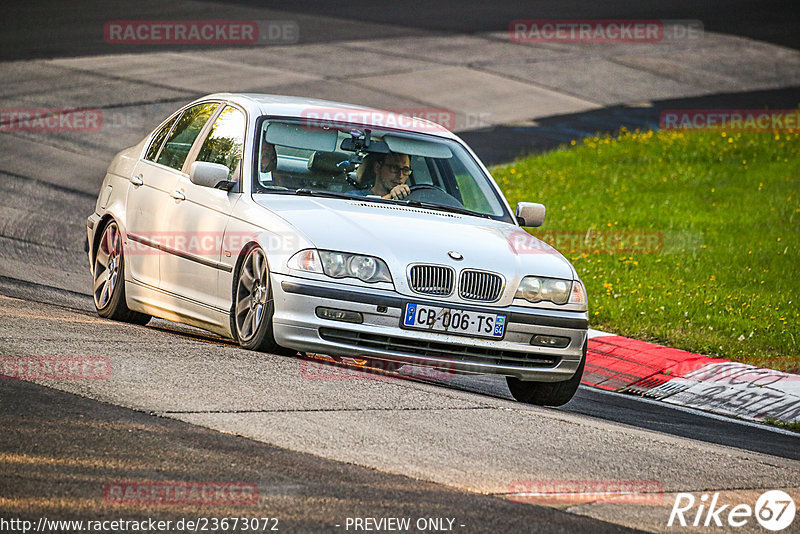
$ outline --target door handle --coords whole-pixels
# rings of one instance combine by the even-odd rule
[[[185,200],[185,196],[181,191],[177,190],[173,190],[171,193],[171,197],[176,200],[181,201]]]
[[[138,175],[130,177],[130,181],[133,185],[140,186],[144,184],[143,178],[141,174]]]

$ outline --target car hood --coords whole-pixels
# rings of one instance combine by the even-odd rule
[[[395,281],[404,275],[407,266],[412,263],[428,263],[453,266],[456,270],[466,268],[484,269],[502,274],[509,281],[529,274],[573,280],[573,271],[570,264],[560,253],[515,225],[484,218],[378,202],[279,195],[260,195],[255,197],[258,204],[277,214],[301,232],[319,249],[333,250],[377,256],[387,261]],[[464,256],[462,260],[456,261],[447,254],[452,251]]]

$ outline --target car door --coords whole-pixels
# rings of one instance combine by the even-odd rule
[[[225,242],[223,238],[228,219],[241,195],[236,185],[229,190],[207,187],[192,183],[189,176],[191,165],[195,160],[225,165],[229,170],[228,180],[234,182],[240,181],[242,155],[246,125],[246,114],[234,106],[226,105],[214,118],[210,126],[197,143],[184,167],[184,173],[179,177],[174,186],[175,194],[181,199],[170,203],[167,212],[167,218],[173,226],[186,230],[185,239],[176,244],[177,254],[163,255],[160,267],[162,288],[214,308],[226,309],[229,304],[230,295],[217,295],[217,283],[221,270],[231,271],[229,267],[221,261]]]
[[[169,169],[163,169],[155,162],[166,138],[181,114],[178,113],[167,121],[154,133],[144,157],[137,162],[129,179],[131,183],[128,189],[125,218],[127,267],[130,275],[136,281],[156,287],[159,283],[159,250],[154,246],[157,241],[156,234],[163,225],[164,207],[169,199],[169,188],[173,185],[175,177]]]
[[[174,201],[172,197],[175,184],[190,148],[205,123],[218,107],[218,101],[199,104],[188,108],[165,123],[155,134],[144,157],[137,162],[130,178],[131,184],[128,192],[125,224],[128,242],[128,263],[133,279],[156,288],[160,286],[160,266],[161,256],[170,249],[175,237],[175,229],[167,220],[167,209]]]

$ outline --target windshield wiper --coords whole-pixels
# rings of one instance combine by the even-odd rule
[[[334,192],[322,190],[314,190],[306,188],[300,188],[296,190],[295,189],[294,194],[298,195],[307,196],[314,196],[330,198],[336,198],[352,200],[358,198],[357,196],[344,193]]]
[[[491,219],[492,217],[488,214],[478,212],[461,207],[445,205],[413,200],[402,200],[396,201],[405,205],[441,211],[445,211]]]
[[[314,190],[307,188],[300,188],[294,191],[296,195],[321,197],[386,203],[391,204],[396,203],[419,208],[450,212],[491,219],[492,217],[488,214],[474,211],[466,208],[426,202],[414,200],[392,200],[373,197],[365,197],[344,193],[321,190]]]
[[[287,187],[271,185],[266,185],[258,184],[257,189],[260,190],[255,192],[259,193],[263,193],[267,191],[274,192],[285,192],[289,191]]]

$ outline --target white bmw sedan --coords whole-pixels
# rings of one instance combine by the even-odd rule
[[[140,143],[117,154],[109,166],[94,211],[88,218],[88,247],[96,309],[102,317],[143,324],[153,316],[190,324],[235,339],[243,348],[274,352],[301,351],[361,359],[390,370],[407,363],[462,373],[492,373],[506,376],[511,393],[520,401],[543,405],[563,405],[575,394],[584,368],[588,325],[587,296],[575,270],[563,256],[520,228],[544,223],[544,206],[520,202],[513,213],[487,169],[458,137],[435,123],[389,112],[333,102],[271,95],[214,94],[193,102],[172,114]]]

